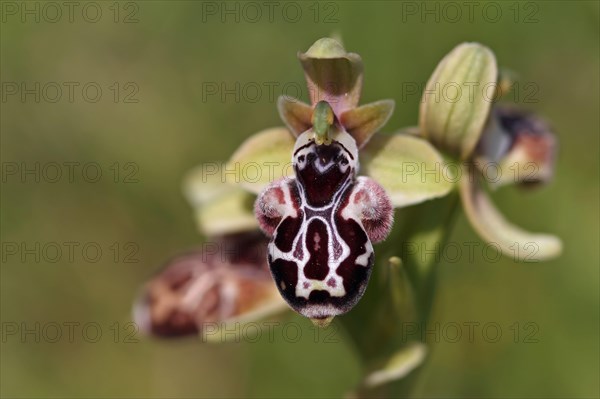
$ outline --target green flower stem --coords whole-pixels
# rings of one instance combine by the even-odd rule
[[[415,340],[419,340],[421,336],[421,328],[425,328],[430,316],[435,294],[438,267],[444,247],[452,230],[453,223],[459,207],[458,193],[454,191],[444,197],[399,210],[395,227],[391,235],[376,251],[378,261],[373,273],[371,284],[364,297],[354,310],[340,320],[354,344],[359,357],[367,373],[380,368],[388,358]],[[372,397],[385,396],[404,397],[409,395],[418,377],[420,366],[406,377],[375,388],[360,386],[355,394],[361,397]],[[406,323],[413,323],[418,331],[407,337]],[[399,256],[401,264],[396,260]]]

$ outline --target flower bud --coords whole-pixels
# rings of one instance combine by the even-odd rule
[[[420,106],[420,128],[424,136],[439,148],[463,160],[469,157],[473,151],[481,135],[489,113],[496,91],[498,70],[493,52],[483,45],[476,43],[463,43],[458,46],[442,59],[427,83]]]

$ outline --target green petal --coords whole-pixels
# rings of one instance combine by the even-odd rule
[[[233,318],[217,323],[210,323],[203,325],[204,329],[200,332],[202,341],[210,343],[239,342],[249,337],[245,333],[256,334],[257,327],[263,329],[267,327],[269,323],[257,323],[261,321],[269,319],[290,309],[279,293],[275,286],[273,285],[272,295],[268,296],[259,304],[255,304],[252,310],[247,311],[243,314]],[[252,328],[246,328],[248,324],[252,324]]]
[[[562,243],[560,239],[551,235],[528,232],[508,222],[493,204],[481,184],[480,174],[473,169],[465,167],[460,184],[460,190],[463,206],[468,219],[473,227],[482,238],[500,250],[503,255],[522,261],[535,261],[546,260],[559,256],[562,250]]]
[[[429,142],[414,136],[405,134],[396,134],[391,136],[375,135],[361,152],[361,159],[362,173],[373,178],[384,187],[392,202],[395,207],[403,207],[446,195],[453,187],[452,181],[445,176],[444,162],[441,156]]]
[[[222,174],[223,164],[212,164],[206,163],[193,169],[184,177],[183,188],[184,195],[193,207],[198,228],[204,235],[211,236],[234,233],[256,229],[258,225],[253,214],[253,204],[255,196],[240,187],[226,183]]]
[[[197,224],[201,232],[207,236],[217,236],[251,230],[258,229],[258,223],[254,215],[253,207],[256,196],[239,187],[232,187],[231,190],[208,203],[195,209],[195,213]]]
[[[277,103],[278,110],[281,118],[288,128],[296,137],[311,127],[312,108],[299,100],[286,96],[279,96]]]
[[[223,169],[223,164],[219,163],[206,163],[198,166],[189,171],[184,178],[182,187],[184,195],[190,204],[194,207],[199,207],[212,201],[224,194],[232,190],[234,187],[224,182],[224,178],[221,173]]]
[[[447,55],[440,62],[427,83],[420,106],[420,118],[419,125],[425,136],[439,148],[463,159],[468,158],[473,151],[483,130],[494,98],[498,73],[495,56],[487,47],[477,43],[463,43],[455,48]]]
[[[312,105],[322,101],[327,101],[332,107],[336,115],[341,115],[344,111],[356,107],[358,104],[362,88],[363,76],[363,65],[360,55],[353,53],[347,53],[342,45],[334,39],[323,38],[316,41],[306,53],[299,53],[298,57],[304,69]]]
[[[365,379],[364,385],[370,388],[376,387],[403,378],[416,368],[423,363],[427,353],[427,348],[425,344],[417,342],[411,342],[405,347],[393,354],[382,368],[370,373]]]
[[[227,182],[240,185],[253,193],[258,194],[271,182],[282,177],[293,176],[293,171],[291,161],[295,140],[287,129],[279,127],[265,130],[254,135],[244,141],[225,166],[224,174]]]
[[[393,112],[395,104],[393,100],[382,100],[348,110],[341,115],[340,120],[345,129],[353,136],[359,149],[365,145],[374,133],[378,132],[387,122],[391,116]]]

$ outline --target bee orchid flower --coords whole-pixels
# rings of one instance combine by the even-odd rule
[[[256,230],[222,236],[203,246],[203,250],[196,250],[181,254],[172,259],[143,287],[142,292],[134,306],[134,319],[142,332],[156,336],[168,338],[199,334],[208,341],[231,340],[240,329],[242,323],[272,315],[284,309],[285,305],[273,285],[266,261],[266,238]]]
[[[363,79],[363,65],[359,55],[346,52],[340,43],[332,39],[319,39],[307,52],[297,55],[304,69],[311,100],[311,105],[283,96],[278,101],[279,113],[288,128],[276,127],[259,132],[245,140],[223,167],[214,169],[202,164],[186,178],[185,191],[195,208],[200,229],[207,234],[215,235],[259,228],[270,238],[267,257],[275,286],[292,309],[320,324],[327,324],[334,316],[348,312],[358,301],[366,289],[375,256],[372,244],[384,240],[392,226],[393,208],[403,207],[445,195],[451,188],[451,184],[431,176],[410,175],[404,172],[406,165],[425,165],[431,168],[443,161],[436,149],[424,139],[400,132],[392,135],[376,134],[388,120],[394,108],[393,100],[385,100],[358,106]]]

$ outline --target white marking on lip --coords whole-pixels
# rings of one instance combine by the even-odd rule
[[[284,196],[284,202],[286,206],[287,215],[292,216],[290,217],[297,218],[298,216],[298,211],[294,205],[292,200],[290,187],[289,184],[282,184],[282,189]]]
[[[369,258],[374,251],[373,250],[371,242],[368,240],[366,245],[365,252],[356,258],[355,263],[362,266],[367,267],[368,267],[368,264]]]

